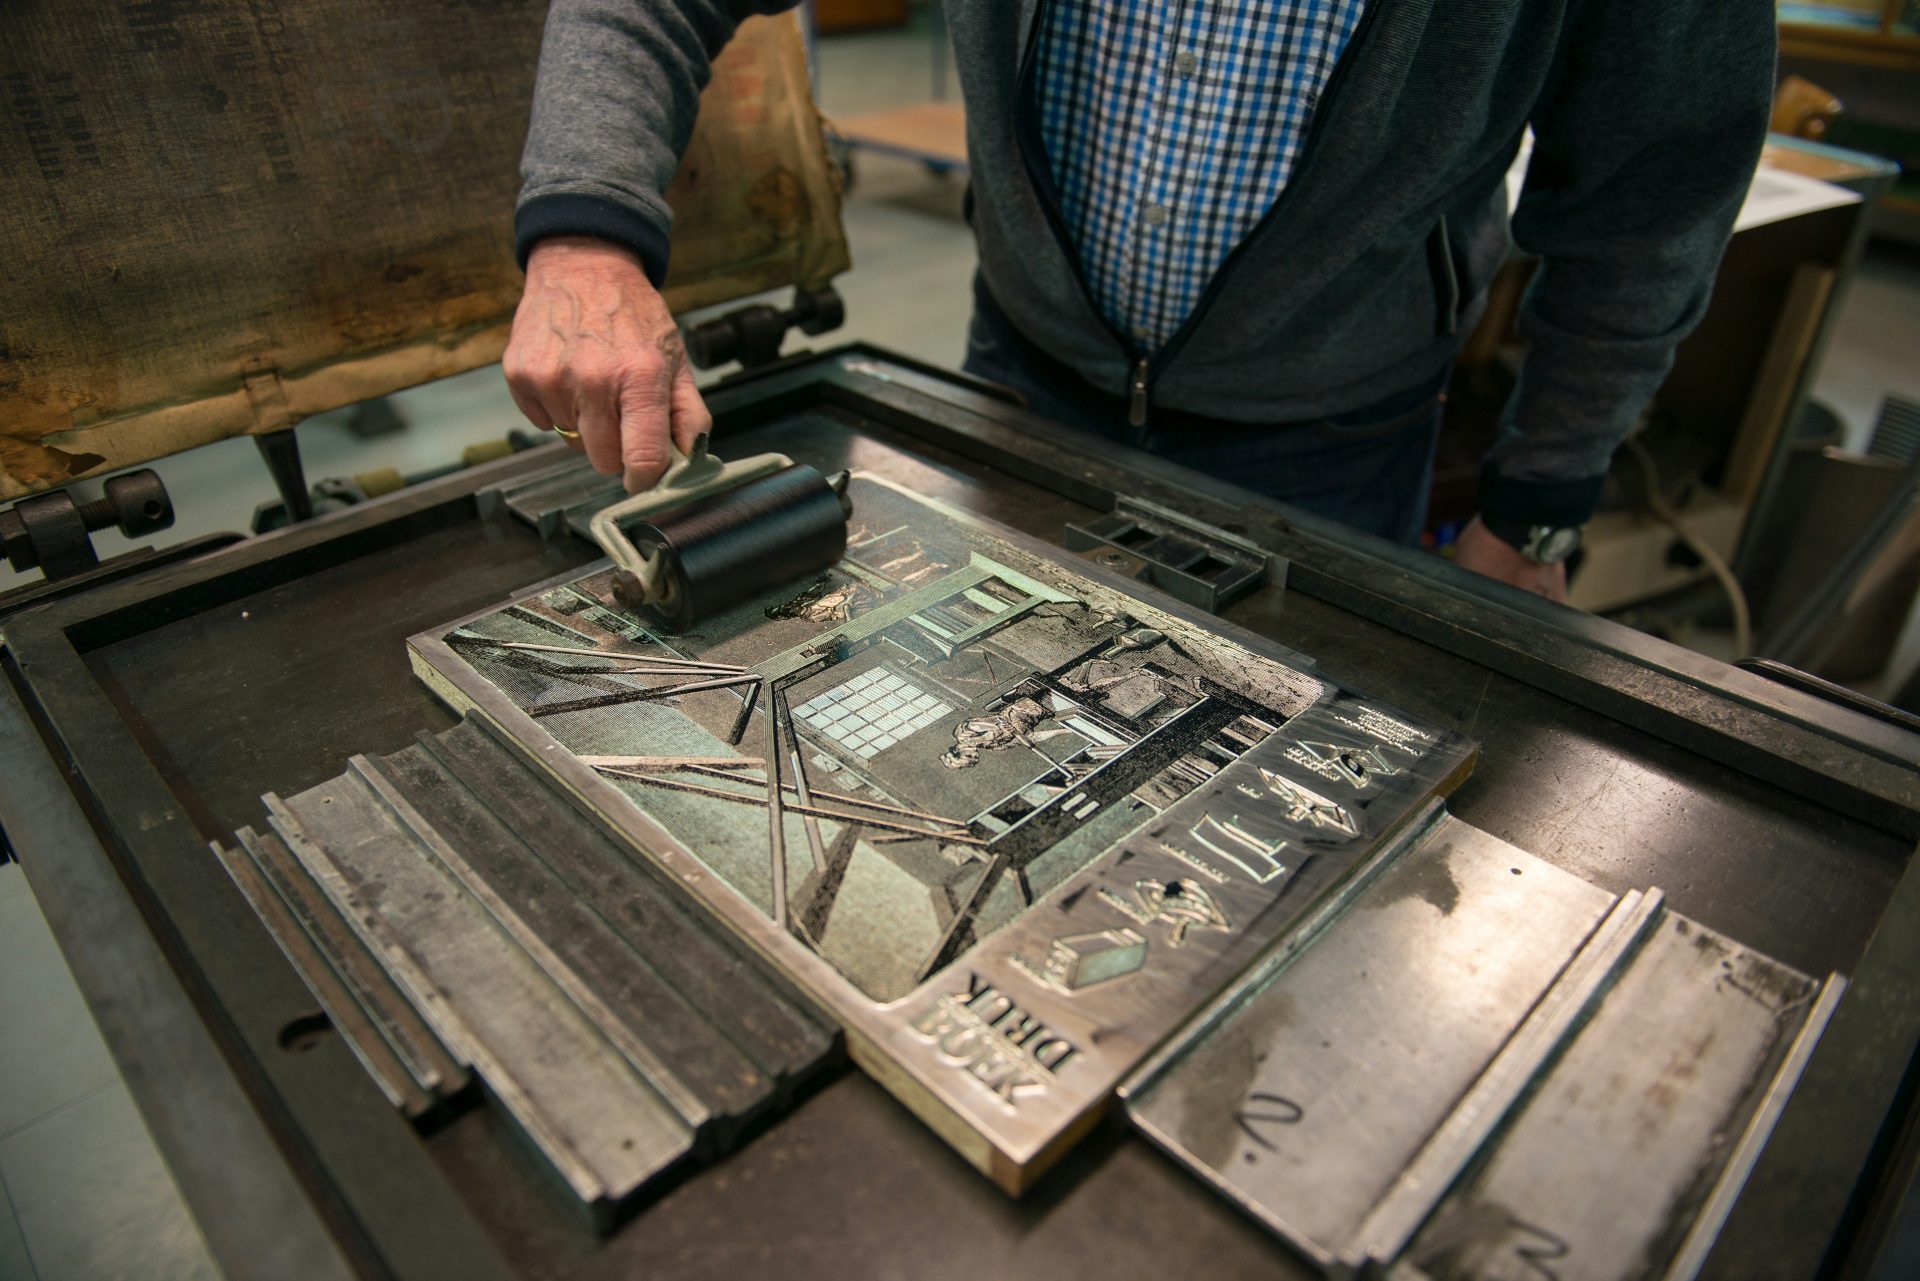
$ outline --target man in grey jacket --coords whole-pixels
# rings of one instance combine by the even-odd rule
[[[968,368],[1021,388],[1045,414],[1394,538],[1412,538],[1423,518],[1444,375],[1510,242],[1504,176],[1529,125],[1537,143],[1510,235],[1541,260],[1521,318],[1531,353],[1480,481],[1480,513],[1457,545],[1460,564],[1555,598],[1565,598],[1564,556],[1597,502],[1610,457],[1700,315],[1764,136],[1774,60],[1769,0],[950,0],[945,5],[968,111],[972,221],[981,251]],[[685,446],[710,423],[657,287],[665,275],[672,219],[662,197],[688,138],[710,61],[746,14],[791,7],[779,0],[555,0],[547,25],[515,230],[528,281],[504,364],[515,399],[534,424],[574,434],[597,468],[642,489],[664,470],[668,437]]]

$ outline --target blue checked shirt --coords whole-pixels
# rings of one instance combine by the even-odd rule
[[[1108,322],[1148,354],[1165,343],[1191,314],[1217,269],[1273,204],[1293,173],[1315,106],[1361,17],[1366,0],[1055,0],[1049,5],[1037,54],[1040,127],[1062,213],[1094,300]]]

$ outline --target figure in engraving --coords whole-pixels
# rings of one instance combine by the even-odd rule
[[[798,595],[780,605],[768,607],[765,612],[767,618],[777,620],[798,618],[821,624],[836,624],[845,622],[869,608],[878,598],[878,593],[865,583],[853,580],[835,587],[830,575],[822,575]]]
[[[977,764],[983,751],[998,750],[1013,746],[1035,747],[1037,741],[1064,733],[1060,730],[1036,732],[1041,723],[1051,718],[1052,713],[1032,697],[1019,697],[1009,701],[997,712],[963,721],[954,728],[955,743],[940,756],[941,764],[950,769],[965,769]]]
[[[1084,695],[1099,693],[1109,688],[1138,679],[1153,680],[1151,675],[1135,668],[1122,667],[1103,658],[1093,658],[1059,678],[1061,686],[1072,693]]]
[[[1104,888],[1098,892],[1103,900],[1141,925],[1164,924],[1169,927],[1168,944],[1173,947],[1182,946],[1193,930],[1231,932],[1231,923],[1202,886],[1194,880],[1183,878],[1167,881],[1144,879],[1134,882],[1131,898]]]
[[[1106,656],[1110,658],[1116,655],[1128,652],[1145,650],[1161,643],[1165,638],[1163,633],[1151,627],[1137,626],[1117,636],[1106,652]]]

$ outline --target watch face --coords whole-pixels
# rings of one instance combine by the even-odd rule
[[[1578,527],[1562,527],[1536,531],[1532,558],[1544,564],[1554,564],[1565,560],[1579,545],[1581,532]]]

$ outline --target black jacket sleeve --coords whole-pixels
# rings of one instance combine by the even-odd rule
[[[1521,329],[1531,346],[1498,443],[1482,469],[1481,509],[1508,521],[1577,524],[1591,516],[1612,454],[1664,378],[1676,347],[1703,315],[1724,248],[1749,187],[1767,126],[1775,61],[1776,17],[1771,0],[1587,0],[1572,8],[1548,86],[1531,119],[1537,142],[1512,226],[1517,243],[1542,259],[1522,310]]]
[[[523,186],[515,214],[515,245],[523,267],[535,243],[549,236],[585,234],[625,245],[636,252],[656,287],[666,278],[672,217],[664,196],[690,138],[712,61],[745,17],[793,8],[797,0],[555,0],[549,11],[540,56],[531,121],[521,164]]]

